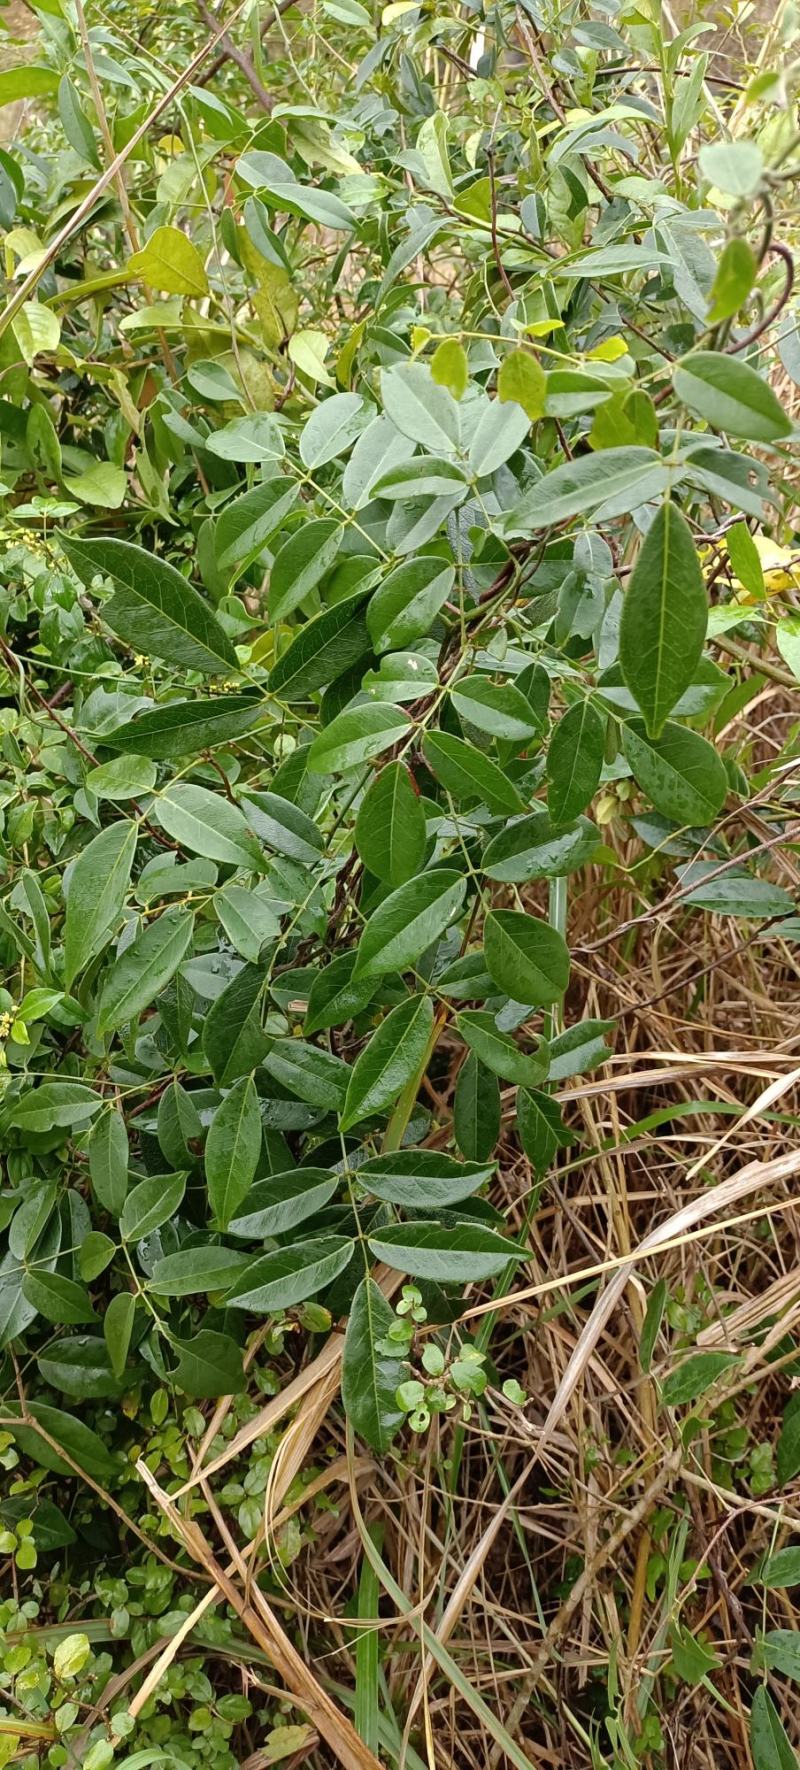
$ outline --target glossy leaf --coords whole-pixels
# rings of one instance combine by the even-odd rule
[[[354,832],[355,845],[362,861],[369,871],[389,885],[398,887],[414,877],[421,868],[427,841],[425,816],[408,768],[400,761],[387,763],[371,783],[360,805]]]
[[[703,651],[709,609],[701,569],[688,524],[674,504],[664,503],[648,531],[625,596],[620,631],[620,661],[624,679],[643,714],[648,735],[658,738],[672,709],[693,680]]]
[[[71,535],[61,537],[69,562],[87,589],[97,576],[112,580],[113,597],[102,605],[102,622],[138,652],[162,658],[168,663],[214,675],[237,669],[237,659],[232,643],[201,597],[171,564],[128,542],[113,540],[89,540]]]
[[[343,1131],[394,1104],[402,1090],[420,1069],[431,1037],[434,1023],[433,1006],[428,995],[411,996],[394,1008],[377,1029],[353,1065],[340,1122]]]

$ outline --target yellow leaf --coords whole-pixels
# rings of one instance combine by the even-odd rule
[[[208,292],[208,283],[202,258],[197,248],[178,227],[164,225],[155,229],[145,246],[131,257],[127,266],[129,276],[139,279],[157,289],[172,294],[202,296]]]

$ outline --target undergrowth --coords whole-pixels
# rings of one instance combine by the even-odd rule
[[[267,1765],[608,1769],[796,1766],[800,1283],[796,1244],[798,839],[797,338],[793,259],[800,24],[785,3],[764,26],[748,7],[678,22],[657,0],[443,6],[332,0],[211,10],[45,0],[0,78],[9,124],[0,158],[5,306],[0,314],[0,931],[1,1361],[0,1762],[100,1770],[264,1770]]]

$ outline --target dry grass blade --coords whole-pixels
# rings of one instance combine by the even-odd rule
[[[233,1608],[303,1711],[330,1747],[337,1761],[347,1770],[382,1770],[379,1762],[358,1737],[350,1721],[340,1711],[297,1652],[258,1588],[253,1586],[253,1602],[247,1599],[217,1559],[196,1521],[182,1518],[172,1498],[163,1491],[145,1463],[140,1460],[137,1470],[178,1538],[192,1557],[204,1570],[218,1591]],[[232,1556],[240,1577],[247,1574],[242,1554],[236,1551]]]

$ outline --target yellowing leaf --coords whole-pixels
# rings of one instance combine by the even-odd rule
[[[156,229],[144,247],[132,256],[127,265],[129,277],[139,279],[160,291],[197,297],[208,293],[208,283],[202,258],[197,248],[178,227],[162,226]]]
[[[498,397],[501,402],[514,401],[521,406],[532,423],[544,414],[547,381],[545,374],[537,359],[527,351],[520,349],[512,352],[505,358],[499,370],[497,386]]]
[[[45,352],[52,353],[57,349],[60,338],[60,320],[52,310],[34,301],[25,302],[14,321],[13,330],[21,353],[28,365],[32,365],[37,355]]]
[[[329,341],[325,333],[315,329],[305,329],[295,334],[289,342],[288,355],[299,371],[315,383],[321,383],[331,388],[335,387],[335,383],[323,364],[329,348]]]

